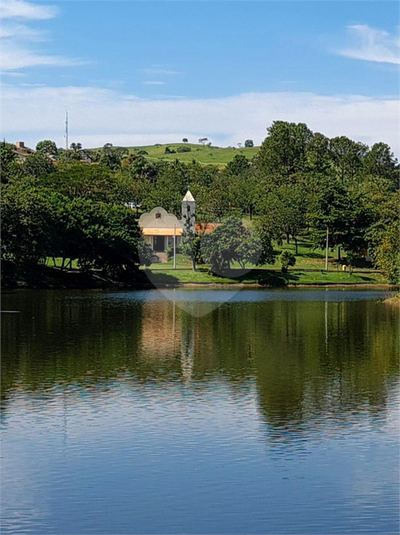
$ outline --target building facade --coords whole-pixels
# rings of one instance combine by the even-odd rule
[[[168,213],[163,207],[156,207],[148,213],[142,214],[139,219],[139,225],[146,241],[156,254],[160,254],[160,261],[166,261],[164,254],[168,247],[173,246],[174,235],[176,240],[176,247],[180,244],[184,230],[188,228],[187,224],[185,228],[185,222],[189,221],[189,228],[193,233],[195,230],[195,219],[196,203],[189,189],[182,200],[181,212],[183,217],[180,221],[174,214]]]
[[[155,253],[165,253],[166,249],[173,245],[174,235],[176,238],[176,245],[179,246],[183,232],[183,223],[173,214],[168,213],[163,207],[156,207],[148,213],[142,214],[139,219],[139,225],[146,242],[148,243]]]

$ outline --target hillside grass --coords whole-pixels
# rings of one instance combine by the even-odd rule
[[[241,154],[247,157],[249,160],[257,154],[259,147],[247,148],[229,148],[211,147],[188,143],[173,143],[169,144],[131,147],[127,148],[131,154],[139,150],[143,150],[147,152],[146,158],[153,160],[158,160],[173,161],[177,159],[180,161],[189,163],[195,160],[203,165],[212,164],[223,167],[233,159],[235,155]],[[166,147],[176,151],[181,147],[186,147],[191,148],[191,152],[176,152],[172,154],[165,154]]]

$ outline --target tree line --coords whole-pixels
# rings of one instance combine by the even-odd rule
[[[107,143],[101,150],[84,150],[78,142],[67,151],[61,151],[48,139],[37,144],[36,151],[19,163],[12,145],[1,143],[3,224],[2,255],[8,264],[39,263],[44,257],[53,256],[77,260],[82,269],[101,268],[116,276],[132,274],[144,258],[147,263],[150,253],[144,247],[137,224],[137,212],[126,208],[128,203],[146,211],[160,205],[180,217],[181,201],[189,184],[196,201],[196,221],[202,223],[221,222],[226,236],[237,236],[246,246],[237,254],[238,242],[231,243],[233,260],[251,259],[255,239],[261,239],[262,254],[259,262],[273,262],[272,244],[292,240],[297,251],[299,237],[307,235],[315,247],[324,247],[328,229],[330,247],[339,247],[349,259],[368,254],[377,268],[385,272],[391,282],[398,282],[399,272],[398,249],[399,233],[398,210],[399,186],[399,165],[389,146],[380,142],[371,147],[343,136],[332,138],[313,132],[305,124],[276,121],[267,129],[267,136],[252,161],[240,153],[222,169],[214,165],[202,165],[194,160],[190,163],[150,160],[144,150],[130,151]],[[217,264],[223,265],[226,260],[219,258],[211,237],[207,237],[209,246],[202,256],[215,272]],[[240,223],[244,213],[252,219],[258,238],[249,235]],[[192,258],[194,253],[189,246],[186,253]]]

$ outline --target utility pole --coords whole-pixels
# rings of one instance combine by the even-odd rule
[[[68,151],[69,147],[68,134],[68,110],[66,110],[65,130],[66,150]]]
[[[174,225],[173,245],[173,268],[176,269],[176,225]]]
[[[325,265],[325,271],[328,271],[328,255],[329,237],[329,229],[327,226],[326,231],[326,248]]]

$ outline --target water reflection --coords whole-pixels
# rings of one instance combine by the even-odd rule
[[[4,296],[3,307],[21,311],[19,315],[5,315],[3,319],[2,408],[6,413],[10,402],[16,392],[31,392],[33,397],[52,395],[54,389],[62,390],[66,397],[82,388],[90,395],[104,391],[122,381],[181,381],[188,386],[192,382],[201,384],[214,378],[229,383],[232,389],[255,384],[259,409],[267,424],[276,430],[272,436],[279,437],[284,433],[287,441],[315,426],[321,417],[339,421],[356,419],[357,414],[367,410],[372,418],[385,410],[388,393],[398,378],[399,364],[397,356],[398,338],[397,311],[374,300],[349,299],[340,301],[316,300],[310,301],[272,300],[229,302],[202,317],[196,317],[177,306],[174,299],[163,300],[135,295],[92,293],[32,292],[21,292]],[[191,302],[192,307],[203,307],[204,294],[199,294],[203,300]],[[180,300],[185,292],[175,292]]]
[[[80,534],[137,533],[394,533],[399,530],[398,437],[399,364],[397,354],[399,332],[398,311],[377,301],[382,294],[351,292],[240,292],[205,316],[201,313],[221,292],[173,292],[166,301],[160,293],[50,292],[13,292],[3,297],[3,308],[20,314],[3,314],[2,391],[2,533]],[[186,299],[188,307],[176,305]]]

